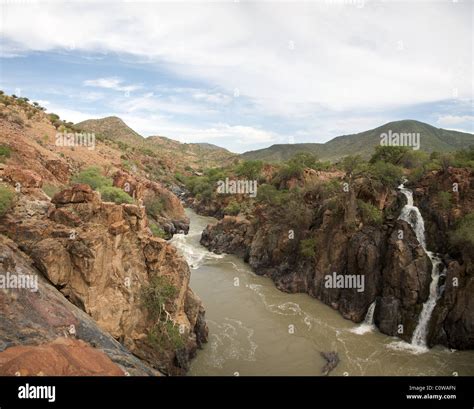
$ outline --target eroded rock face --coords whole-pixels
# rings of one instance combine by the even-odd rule
[[[0,372],[6,375],[18,371],[22,374],[37,374],[41,372],[45,375],[53,375],[70,374],[68,366],[76,355],[71,348],[78,346],[77,352],[88,362],[85,366],[76,364],[71,370],[78,371],[82,374],[99,374],[102,370],[108,374],[159,375],[157,371],[134,356],[109,334],[99,327],[91,317],[67,300],[57,289],[53,287],[33,265],[33,261],[11,240],[0,234],[0,274],[5,277],[7,273],[31,277],[37,284],[36,292],[29,288],[9,288],[0,290],[0,352]],[[37,355],[41,350],[34,346],[43,346],[48,352],[51,362],[40,361]],[[51,345],[59,338],[64,339],[57,346]],[[57,357],[60,350],[64,352],[64,359]],[[98,360],[99,366],[92,365],[92,361]],[[24,345],[25,349],[13,349]],[[115,364],[105,359],[104,354]],[[78,339],[85,342],[78,344]],[[120,368],[121,373],[116,369]]]
[[[145,179],[136,177],[122,171],[118,171],[114,176],[113,182],[115,186],[124,190],[136,199],[146,204],[152,201],[158,201],[162,207],[161,215],[155,217],[157,223],[163,228],[165,232],[171,235],[181,231],[185,233],[189,232],[189,219],[185,214],[184,209],[179,198],[172,192],[165,188],[159,183]]]
[[[37,346],[17,346],[8,348],[0,353],[0,376],[101,376],[124,376],[124,371],[115,364],[101,351],[93,348],[83,341],[67,338],[59,338],[53,342]]]
[[[39,175],[32,171],[15,166],[6,166],[3,172],[3,177],[8,181],[14,185],[19,186],[19,188],[37,188],[41,187],[43,182],[41,177]]]
[[[202,235],[201,243],[212,251],[236,254],[246,260],[256,273],[270,276],[280,290],[291,292],[305,292],[338,310],[346,318],[358,323],[364,319],[370,305],[376,300],[374,316],[375,323],[383,333],[400,337],[410,342],[424,303],[428,300],[432,266],[429,258],[417,240],[414,232],[406,222],[395,219],[404,203],[403,196],[387,190],[375,191],[361,180],[356,180],[353,195],[345,201],[341,214],[323,206],[317,192],[308,191],[304,198],[307,206],[314,208],[315,217],[312,222],[311,236],[314,241],[314,255],[309,257],[301,254],[297,240],[288,240],[288,226],[273,215],[266,215],[256,206],[252,220],[239,217],[225,217],[215,224],[207,226]],[[474,273],[472,255],[462,254],[462,264],[446,255],[442,256],[448,266],[444,289],[439,288],[440,296],[431,318],[428,345],[440,343],[454,348],[465,349],[474,348],[474,316],[473,294]],[[364,225],[359,218],[356,199],[361,199],[387,212],[384,221],[381,225]],[[365,289],[360,292],[353,288],[325,288],[325,276],[333,273],[344,276],[364,276]],[[465,207],[461,214],[468,213],[470,193],[460,197],[461,208]],[[446,228],[436,240],[448,241]],[[459,179],[458,175],[443,183],[447,186]],[[454,277],[459,282],[458,287],[453,287]],[[466,188],[471,184],[464,181],[462,185]],[[437,196],[431,191],[431,197]],[[434,201],[431,206],[436,209]]]
[[[189,288],[190,271],[184,259],[178,255],[175,249],[164,240],[151,236],[148,231],[148,223],[144,206],[126,204],[102,203],[98,194],[85,185],[76,185],[55,195],[52,205],[45,206],[44,213],[26,219],[16,218],[30,202],[30,197],[22,196],[13,210],[4,219],[0,231],[15,240],[34,261],[35,265],[53,285],[73,303],[92,317],[102,329],[120,341],[134,354],[144,359],[156,368],[170,374],[184,374],[188,368],[189,360],[207,336],[204,313],[201,303]],[[161,350],[149,344],[148,331],[157,324],[143,304],[143,290],[156,276],[166,277],[177,290],[176,295],[165,305],[174,324],[182,333],[185,345],[178,350]]]

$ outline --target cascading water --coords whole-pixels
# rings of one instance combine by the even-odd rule
[[[375,300],[369,307],[367,312],[363,323],[350,331],[352,332],[361,335],[371,331],[375,329],[374,318],[374,313],[376,304]]]
[[[402,210],[399,219],[407,222],[412,228],[420,244],[423,248],[430,259],[432,264],[430,290],[428,299],[424,304],[411,340],[411,344],[416,347],[426,348],[427,344],[428,325],[433,311],[436,305],[438,297],[438,283],[440,275],[440,268],[442,264],[441,258],[436,254],[426,249],[425,232],[424,221],[418,208],[413,203],[413,192],[404,187],[404,182],[397,188],[404,194],[407,199],[407,203]]]

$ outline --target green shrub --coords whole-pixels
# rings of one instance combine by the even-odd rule
[[[285,182],[294,178],[299,178],[303,175],[304,166],[300,163],[293,162],[289,162],[283,166],[278,172],[275,178],[275,182],[278,183]]]
[[[310,258],[314,257],[316,253],[315,252],[316,240],[313,238],[308,238],[310,239],[305,239],[301,240],[300,245],[300,253],[305,257]]]
[[[474,248],[474,212],[471,212],[463,217],[457,224],[455,230],[450,233],[450,240],[451,244],[461,247],[468,245],[472,248]]]
[[[309,168],[316,169],[318,165],[318,160],[317,156],[311,153],[305,152],[301,152],[296,154],[287,162],[289,165],[298,166]]]
[[[48,117],[51,123],[55,122],[60,120],[60,119],[59,115],[52,113],[48,115]]]
[[[382,211],[372,204],[359,199],[357,202],[358,207],[360,210],[363,221],[368,224],[377,224],[377,225],[381,224],[383,220]]]
[[[147,338],[149,343],[155,348],[161,351],[165,351],[171,349],[175,350],[183,348],[185,343],[183,338],[179,331],[179,327],[174,325],[171,321],[164,322],[160,321],[148,331]]]
[[[144,205],[146,209],[147,214],[152,218],[156,218],[160,216],[164,208],[164,206],[163,199],[159,197],[155,196],[150,196],[152,197],[146,197],[144,201]]]
[[[369,171],[371,173],[372,177],[379,181],[383,185],[387,187],[396,187],[399,183],[402,177],[403,173],[401,168],[393,164],[388,162],[378,161],[370,166]]]
[[[5,185],[0,185],[0,217],[2,216],[12,207],[15,195],[14,190],[9,187]]]
[[[237,176],[246,177],[247,179],[254,180],[258,179],[259,176],[263,167],[263,162],[256,160],[248,160],[250,161],[245,161],[239,164],[236,169],[235,172]]]
[[[95,190],[107,186],[112,186],[112,181],[108,178],[102,175],[100,169],[94,166],[86,169],[82,171],[76,175],[72,178],[73,183],[82,183],[87,184]]]
[[[472,146],[468,149],[463,149],[459,151],[454,154],[454,165],[457,167],[467,167],[474,168],[474,146]]]
[[[439,191],[437,195],[436,199],[442,209],[447,210],[451,209],[453,205],[452,198],[452,194],[446,191]]]
[[[51,198],[57,193],[60,191],[60,188],[54,185],[50,184],[43,184],[42,190]]]
[[[151,222],[149,224],[150,229],[152,232],[153,236],[158,237],[165,239],[167,238],[167,235],[165,231],[155,223]]]
[[[257,192],[257,201],[262,202],[275,206],[279,206],[284,203],[285,199],[287,195],[283,192],[278,190],[273,185],[265,184],[260,186]]]
[[[402,160],[409,151],[408,147],[404,146],[382,146],[380,145],[375,147],[375,152],[370,159],[369,163],[375,163],[379,161],[390,163],[394,165],[400,164]]]
[[[239,214],[241,209],[240,206],[240,205],[237,201],[233,200],[224,208],[224,212],[226,215],[230,215],[235,216]]]
[[[341,168],[345,171],[348,176],[352,176],[356,171],[356,170],[362,161],[362,158],[358,155],[352,156],[354,155],[349,155],[345,157],[344,157],[342,161],[339,163],[339,167]]]
[[[7,161],[5,160],[11,156],[11,149],[9,146],[5,145],[0,145],[0,163]]]
[[[142,287],[141,292],[141,298],[143,306],[147,309],[152,319],[160,320],[164,312],[164,306],[176,296],[178,292],[177,288],[173,285],[168,277],[164,276],[155,276],[150,279],[149,284]]]
[[[105,185],[98,188],[98,190],[101,194],[102,200],[108,202],[113,202],[119,204],[125,203],[130,204],[134,202],[131,196],[130,196],[120,188],[112,186],[105,186]]]

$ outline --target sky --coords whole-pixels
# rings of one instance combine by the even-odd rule
[[[325,142],[336,136],[364,131],[394,120],[415,119],[443,128],[474,132],[473,91],[473,2],[468,0],[426,1],[380,1],[346,0],[298,1],[177,1],[71,1],[9,0],[0,2],[0,90],[36,101],[62,118],[73,122],[116,115],[143,136],[160,135],[186,142],[209,142],[239,153],[281,143]]]

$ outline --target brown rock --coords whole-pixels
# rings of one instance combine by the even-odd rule
[[[52,199],[52,203],[59,205],[64,205],[72,203],[79,203],[98,202],[99,200],[96,193],[92,189],[89,185],[85,184],[76,184],[69,188],[57,193]]]
[[[7,166],[4,170],[4,178],[11,183],[14,184],[20,183],[20,187],[33,188],[40,188],[42,185],[42,179],[39,175],[32,171],[15,166]]]
[[[124,371],[111,361],[109,357],[99,350],[93,348],[85,342],[75,339],[59,338],[52,342],[37,346],[16,346],[8,348],[0,353],[0,376],[12,376],[19,374],[22,376],[33,376],[37,375],[50,376],[124,376]]]

